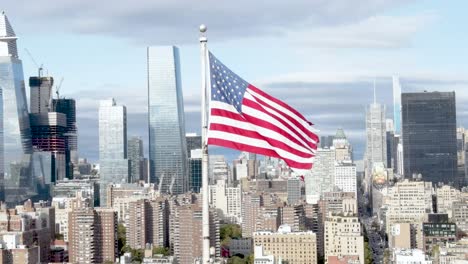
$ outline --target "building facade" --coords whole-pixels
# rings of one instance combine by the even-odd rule
[[[334,168],[335,169],[334,174],[334,184],[337,188],[343,192],[352,192],[357,194],[357,176],[356,165],[350,161],[344,161],[340,163],[336,162]]]
[[[314,168],[310,171],[310,175],[305,176],[305,183],[306,199],[308,203],[316,203],[320,199],[320,195],[324,192],[328,192],[333,190],[334,186],[334,173],[335,151],[334,147],[329,148],[321,148],[317,149],[316,155],[314,163]]]
[[[67,130],[65,136],[67,150],[66,151],[67,173],[67,178],[73,178],[73,166],[78,166],[78,132],[76,122],[76,103],[74,99],[68,98],[59,98],[57,99],[52,99],[53,112],[65,114],[66,120]]]
[[[343,214],[341,215],[335,215],[329,214],[326,219],[324,227],[324,237],[325,263],[329,263],[329,258],[332,257],[339,257],[338,258],[354,256],[358,256],[359,263],[363,264],[365,263],[364,256],[364,238],[361,233],[361,224],[357,216]]]
[[[163,198],[158,198],[160,199],[152,200],[143,199],[129,203],[129,218],[127,221],[127,225],[126,240],[129,246],[134,249],[144,249],[148,243],[156,247],[163,247],[165,248],[169,246],[169,209],[167,200]]]
[[[118,255],[117,218],[117,213],[110,209],[80,208],[69,213],[69,260],[73,263],[95,263],[114,262]]]
[[[0,13],[0,88],[2,91],[2,99],[0,112],[3,119],[2,135],[0,138],[3,149],[0,167],[0,200],[5,200],[5,183],[5,179],[10,183],[9,185],[16,188],[28,181],[31,176],[24,167],[29,167],[29,161],[23,162],[26,154],[32,154],[31,134],[25,88],[22,62],[19,58],[16,42],[17,38],[9,21],[5,13]]]
[[[200,153],[195,153],[195,151],[190,151],[192,152],[191,156],[188,161],[189,171],[189,191],[197,193],[199,193],[202,185],[202,163],[201,150]]]
[[[375,166],[381,164],[387,164],[387,161],[386,123],[385,113],[386,109],[384,105],[375,102],[370,104],[366,110],[366,141],[365,164],[365,178],[364,185],[366,194],[372,195],[373,181],[373,174],[372,172]]]
[[[287,180],[287,202],[292,205],[297,203],[302,200],[302,181],[298,178],[291,178]]]
[[[415,174],[421,174],[424,181],[429,181],[433,183],[438,183],[440,182],[457,184],[457,154],[456,123],[455,92],[424,92],[420,93],[402,93],[402,126],[404,165],[404,173],[406,178],[410,178]]]
[[[273,256],[276,262],[281,261],[285,261],[288,263],[317,264],[317,241],[316,234],[310,231],[304,232],[293,232],[288,225],[281,225],[277,232],[263,231],[255,232],[253,235],[253,239],[255,247],[261,246],[263,248],[264,254]],[[255,256],[255,263],[257,263],[257,256]],[[269,261],[264,263],[270,263]]]
[[[185,122],[183,102],[183,97],[180,70],[180,58],[178,48],[173,46],[160,46],[156,47],[149,47],[147,55],[148,69],[148,85],[149,133],[150,182],[159,184],[161,193],[167,193],[180,194],[188,191],[188,184],[187,151],[185,133]]]
[[[202,147],[201,136],[196,134],[197,133],[188,133],[186,134],[187,152],[188,158],[192,158],[191,155],[191,151],[197,149],[201,149]]]
[[[130,182],[137,182],[141,180],[147,181],[148,180],[143,178],[144,162],[143,145],[143,141],[141,138],[137,137],[133,137],[129,139],[128,144],[128,158],[130,165],[130,172],[129,179],[130,177]]]
[[[127,158],[127,123],[126,106],[118,106],[113,98],[108,100],[101,100],[99,108],[99,148],[100,170],[100,189],[101,193],[100,198],[100,202],[101,206],[106,206],[106,196],[107,185],[111,183],[126,183],[129,179],[129,162]]]
[[[170,232],[174,237],[174,255],[178,262],[179,263],[194,263],[194,260],[202,256],[202,236],[202,210],[198,205],[193,204],[187,205],[178,206],[174,211],[175,216],[174,221],[174,232]],[[210,246],[215,248],[215,257],[220,257],[219,223],[219,220],[215,211],[210,211]]]

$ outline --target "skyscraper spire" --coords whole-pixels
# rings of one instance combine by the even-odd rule
[[[374,77],[373,87],[373,91],[374,101],[373,101],[375,105],[376,103],[376,78]]]
[[[27,105],[22,63],[18,58],[16,41],[17,39],[9,20],[3,11],[0,15],[0,84],[2,91],[3,97],[0,103],[0,113],[3,117],[3,126],[0,132],[3,135],[0,138],[3,144],[3,150],[0,154],[0,199],[8,202],[15,203],[27,199],[34,191],[32,182],[31,171],[29,165],[31,160],[32,148],[32,142],[29,115]],[[6,186],[4,179],[8,179],[9,183],[10,189],[3,191],[2,186]]]
[[[4,11],[3,10],[0,16],[0,56],[11,56],[17,58],[18,58],[16,42],[17,38],[9,21]]]

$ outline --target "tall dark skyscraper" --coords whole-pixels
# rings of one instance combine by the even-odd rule
[[[76,114],[76,104],[75,99],[65,98],[61,98],[57,99],[53,99],[52,102],[54,112],[62,113],[66,115],[66,119],[67,131],[65,135],[66,139],[67,153],[67,162],[77,164],[78,162],[78,146],[77,137]],[[71,178],[71,176],[67,172],[67,177]]]
[[[192,157],[188,159],[189,169],[189,190],[196,193],[199,193],[202,185],[202,161],[201,157]]]
[[[406,178],[410,178],[414,173],[421,174],[424,181],[430,181],[434,183],[442,182],[447,183],[456,183],[457,179],[457,153],[455,92],[424,92],[420,93],[402,93],[402,123],[404,166],[404,173]]]
[[[128,148],[127,152],[127,156],[130,164],[130,174],[129,176],[130,182],[137,182],[140,180],[147,180],[143,178],[144,162],[143,149],[143,142],[141,138],[137,137],[131,137],[128,141],[127,148]]]

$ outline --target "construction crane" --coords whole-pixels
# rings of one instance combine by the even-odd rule
[[[58,100],[59,98],[60,100],[59,93],[60,89],[64,80],[64,78],[62,77],[59,83],[56,87],[56,91],[55,92]]]
[[[40,65],[40,67],[30,52],[26,47],[25,50],[28,55],[33,63],[35,64],[36,68],[38,68],[38,76],[39,78],[42,77],[43,68],[43,64]]]
[[[59,91],[64,79],[63,77],[62,77],[59,83],[56,87],[56,91],[55,92],[57,96],[57,99],[61,99],[59,97]],[[50,96],[49,103],[49,111],[53,111],[54,110],[53,101],[53,96]]]

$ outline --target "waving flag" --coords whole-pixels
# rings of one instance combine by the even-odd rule
[[[213,54],[209,53],[209,58],[211,93],[208,140],[208,144],[221,146],[283,159],[289,167],[298,172],[311,169],[319,140],[312,126],[300,113],[283,102],[267,94],[245,81],[222,64]]]

